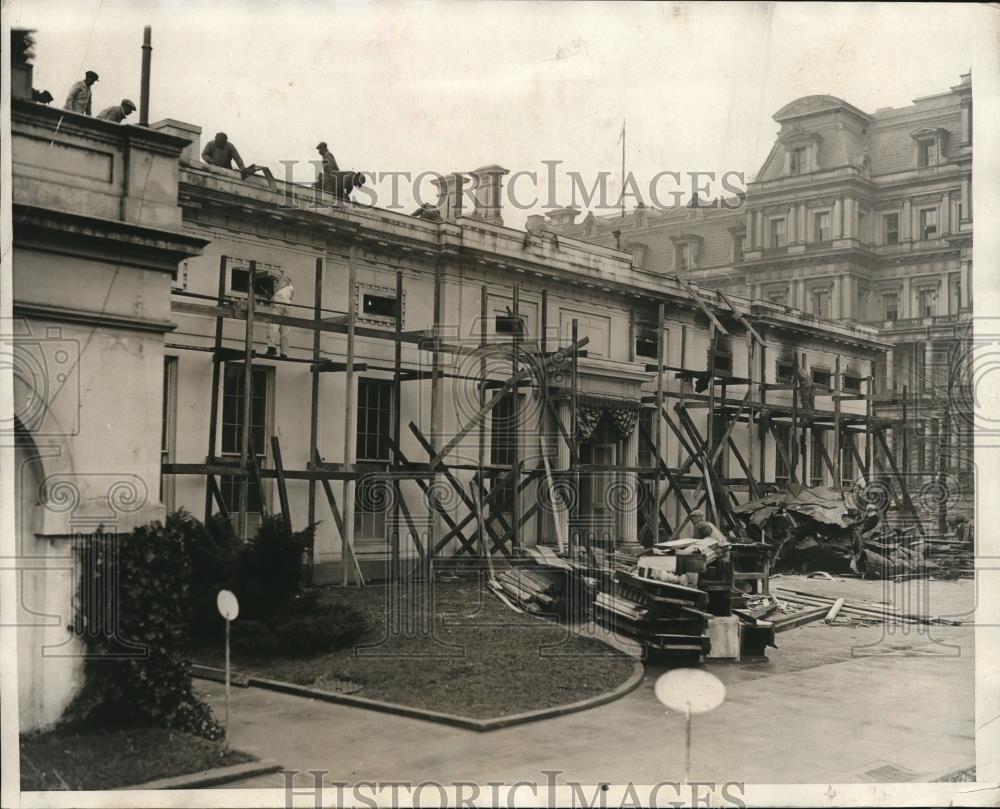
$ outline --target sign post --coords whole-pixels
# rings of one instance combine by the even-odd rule
[[[712,711],[724,702],[726,690],[724,684],[715,676],[701,669],[682,668],[670,671],[659,677],[654,688],[657,699],[670,710],[684,713],[686,717],[686,735],[685,784],[690,782],[693,714]]]
[[[222,589],[217,595],[217,608],[220,614],[225,620],[225,709],[224,730],[228,737],[229,719],[230,687],[230,623],[238,617],[239,611],[239,605],[235,594],[228,590]]]

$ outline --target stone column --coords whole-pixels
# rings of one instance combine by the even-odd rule
[[[841,227],[842,207],[842,200],[838,198],[834,203],[831,217],[832,221],[831,225],[832,229],[832,238],[837,239],[841,238],[843,232]]]
[[[903,319],[912,317],[913,306],[911,300],[912,293],[911,286],[911,282],[909,277],[903,278],[903,287],[900,297],[898,318]]]
[[[787,244],[791,245],[800,242],[798,228],[797,206],[793,203],[790,207],[786,217],[786,226]]]
[[[833,280],[833,285],[831,293],[831,318],[838,321],[843,315],[842,299],[841,299],[843,287],[843,277],[838,275]]]
[[[748,208],[746,212],[746,249],[751,250],[755,249],[756,243],[754,229],[754,211]]]
[[[621,472],[621,479],[627,487],[632,496],[628,498],[619,517],[619,546],[625,551],[634,553],[639,549],[638,534],[638,475],[634,472]],[[623,443],[624,455],[622,465],[634,467],[638,465],[638,425]]]
[[[843,238],[852,238],[857,236],[857,229],[856,225],[857,213],[857,206],[856,201],[849,197],[844,200],[843,216],[844,220],[843,234]]]
[[[912,239],[913,230],[912,213],[912,207],[911,203],[908,199],[904,201],[900,224],[900,241],[904,242]]]

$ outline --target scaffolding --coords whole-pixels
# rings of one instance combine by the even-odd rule
[[[404,272],[397,270],[392,330],[358,326],[355,302],[359,253],[356,241],[349,248],[347,313],[323,308],[324,257],[316,258],[312,306],[287,304],[310,312],[308,319],[259,309],[256,300],[257,261],[249,261],[246,305],[226,296],[227,256],[220,258],[217,296],[174,290],[173,312],[215,318],[213,346],[166,344],[169,349],[211,352],[213,361],[207,455],[204,463],[163,463],[162,474],[205,476],[205,520],[218,511],[246,539],[248,496],[253,485],[262,511],[267,507],[262,480],[274,479],[285,527],[292,529],[287,483],[292,480],[308,481],[307,525],[316,525],[320,488],[341,540],[341,584],[366,584],[354,543],[355,493],[359,480],[378,477],[392,487],[392,526],[406,526],[406,535],[417,554],[416,563],[403,570],[399,529],[390,531],[389,579],[430,574],[434,560],[454,541],[457,555],[489,561],[497,552],[510,561],[523,554],[523,528],[533,517],[540,522],[545,505],[552,507],[556,547],[564,553],[587,553],[597,566],[613,569],[619,552],[615,539],[605,545],[581,527],[579,495],[563,502],[566,483],[578,495],[583,474],[631,473],[649,496],[637,506],[638,540],[642,546],[680,535],[693,512],[701,510],[737,538],[746,539],[734,510],[743,492],[749,500],[775,490],[779,483],[769,479],[765,448],[770,436],[792,484],[806,478],[806,429],[832,432],[832,460],[821,442],[815,443],[835,486],[842,483],[842,448],[848,446],[866,484],[881,479],[903,520],[921,521],[885,436],[899,421],[873,416],[873,377],[864,377],[865,390],[844,391],[839,354],[831,390],[814,394],[829,399],[832,406],[822,410],[804,401],[797,354],[791,381],[767,382],[768,345],[751,320],[721,291],[712,305],[682,278],[676,277],[690,304],[709,320],[708,367],[693,369],[687,360],[683,330],[679,367],[666,362],[666,302],[658,304],[657,361],[644,367],[655,376],[655,394],[642,396],[639,404],[654,412],[652,435],[638,419],[638,439],[652,454],[653,466],[581,463],[579,359],[586,356],[587,337],[581,338],[574,318],[567,345],[549,345],[547,290],[541,289],[541,324],[535,341],[525,334],[518,283],[511,285],[510,339],[488,339],[488,284],[481,285],[478,344],[479,372],[473,376],[442,368],[442,358],[469,350],[443,341],[443,262],[439,256],[434,269],[433,323],[429,329],[403,331]],[[258,363],[307,363],[311,374],[308,461],[304,469],[285,468],[279,436],[270,436],[273,469],[259,465],[251,433],[252,369]],[[369,370],[391,372],[393,396],[387,463],[358,462],[354,418],[355,374]],[[343,462],[325,461],[319,445],[320,377],[327,373],[345,374]],[[243,390],[239,458],[216,456],[223,363],[243,365]],[[429,436],[412,420],[407,426],[427,460],[410,460],[402,450],[401,390],[406,381],[431,381]],[[254,325],[258,322],[312,331],[311,355],[308,359],[260,354],[254,349]],[[444,442],[442,424],[445,377],[476,382],[477,410]],[[509,463],[486,463],[486,418],[509,397],[512,434]],[[744,331],[749,375],[742,378],[716,366],[717,341],[735,326]],[[519,391],[526,389],[539,396],[539,452],[528,468],[523,436],[532,432],[522,419]],[[357,337],[391,340],[394,349],[391,367],[356,362]],[[422,534],[400,488],[405,479],[417,483],[431,519],[428,533]],[[566,468],[552,470],[542,428],[547,417],[570,459]],[[343,362],[323,357],[321,338],[324,333],[343,334],[347,340]],[[448,457],[475,430],[479,439],[476,463],[451,462]],[[239,480],[239,514],[229,514],[219,483],[220,475]],[[224,322],[230,319],[245,322],[242,349],[223,346]],[[488,351],[510,351],[510,372],[500,377],[487,371]],[[430,353],[432,367],[404,368],[404,344]],[[679,466],[670,466],[663,457],[668,429],[681,449]],[[468,512],[460,519],[439,501],[443,485]],[[736,460],[743,476],[725,477],[718,462],[723,453]],[[706,392],[666,390],[666,375],[694,384]],[[865,414],[844,413],[843,401],[864,400]],[[769,391],[791,391],[791,405],[768,401]],[[747,431],[746,457],[733,438],[738,424]],[[316,556],[315,539],[308,549],[307,577],[311,583]],[[664,508],[673,494],[678,515],[672,522]],[[866,437],[863,456],[849,437],[861,433]],[[533,503],[524,509],[528,487],[535,482]],[[505,494],[511,498],[511,511],[496,507]],[[469,488],[464,487],[457,472],[472,472]],[[569,424],[564,422],[557,405],[568,403]],[[788,439],[782,442],[777,425],[788,426]],[[704,412],[704,434],[693,415]],[[549,378],[554,370],[564,377],[561,385]],[[340,500],[332,483],[341,483]]]

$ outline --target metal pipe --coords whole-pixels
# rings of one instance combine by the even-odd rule
[[[144,26],[142,53],[141,82],[140,113],[139,126],[149,126],[149,99],[152,45],[151,44],[151,26]]]

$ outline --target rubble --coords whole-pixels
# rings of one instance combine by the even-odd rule
[[[887,577],[904,574],[927,574],[938,570],[938,564],[924,555],[921,542],[908,547],[906,533],[885,525],[880,514],[851,491],[842,491],[823,486],[809,487],[791,484],[786,490],[751,501],[734,509],[735,514],[743,521],[749,536],[757,536],[771,548],[773,569],[801,571],[818,570],[857,574],[869,578]]]

